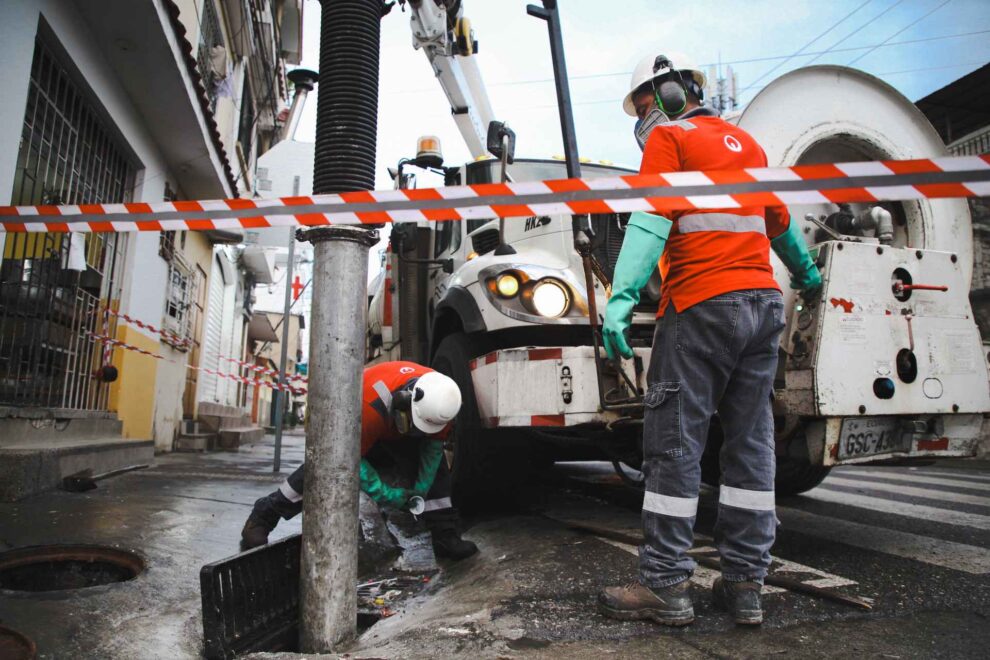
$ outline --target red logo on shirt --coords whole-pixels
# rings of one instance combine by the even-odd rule
[[[742,146],[738,139],[730,135],[725,135],[724,140],[725,146],[730,150],[734,152],[741,152]]]

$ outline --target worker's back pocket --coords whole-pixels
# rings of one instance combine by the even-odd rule
[[[680,381],[664,381],[650,385],[644,397],[645,412],[644,425],[643,448],[645,459],[663,457],[680,458],[683,454],[680,418]]]
[[[676,314],[676,350],[705,357],[726,355],[732,351],[739,311],[744,301],[738,294],[729,293],[706,300]]]

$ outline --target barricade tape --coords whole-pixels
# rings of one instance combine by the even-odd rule
[[[253,379],[234,374],[230,374],[195,365],[183,364],[186,368],[211,374],[215,376],[235,381],[276,390],[288,391],[296,396],[307,394],[307,389],[294,387],[288,384],[283,385],[279,383]],[[168,359],[163,356],[113,338],[90,332],[88,334],[94,341],[136,352],[172,364],[179,364]]]
[[[269,375],[278,378],[281,373],[279,370],[266,367],[252,363],[243,361],[233,358],[222,356],[217,356],[219,360],[236,364],[245,368],[249,371],[264,375]],[[287,375],[285,377],[286,381],[293,382],[308,382],[308,377],[301,375]]]
[[[192,346],[192,341],[187,338],[182,338],[169,331],[161,329],[121,312],[106,307],[102,312],[98,311],[94,313],[104,313],[115,316],[133,324],[140,328],[148,330],[161,336],[171,345],[180,348]],[[277,378],[280,374],[278,370],[228,357],[216,355],[218,359],[244,367],[248,370],[263,375],[269,375]],[[308,382],[308,378],[301,375],[287,375],[285,380],[296,382]]]
[[[300,225],[359,224],[437,220],[667,210],[715,209],[796,204],[897,201],[990,195],[990,154],[917,160],[877,161],[701,172],[697,171],[595,178],[484,184],[426,189],[367,191],[305,197],[56,206],[0,206],[0,225],[5,232],[109,232],[251,228]]]
[[[102,312],[98,311],[95,313],[105,313],[124,320],[140,328],[148,330],[159,335],[171,345],[178,348],[183,348],[191,346],[192,342],[187,338],[182,338],[172,332],[158,328],[152,325],[134,318],[124,313],[106,307]]]

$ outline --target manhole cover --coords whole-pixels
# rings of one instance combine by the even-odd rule
[[[36,655],[36,648],[34,642],[29,638],[17,631],[0,625],[0,658],[7,660],[33,660]]]
[[[91,545],[51,545],[25,547],[0,553],[0,589],[29,592],[42,592],[85,588],[131,580],[145,569],[144,561],[134,553],[116,548]]]

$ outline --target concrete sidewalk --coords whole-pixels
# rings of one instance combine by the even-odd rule
[[[272,474],[273,436],[234,452],[202,454],[174,454],[158,457],[153,467],[99,482],[98,489],[83,493],[50,492],[11,504],[0,504],[0,550],[33,545],[79,543],[107,545],[135,551],[144,558],[148,569],[132,581],[69,592],[27,593],[0,590],[0,622],[25,634],[37,643],[40,658],[193,658],[201,656],[202,636],[199,572],[202,565],[239,553],[240,530],[255,499],[267,493],[303,461],[304,438],[300,432],[284,436],[281,474]],[[301,517],[280,523],[271,540],[301,531]]]

